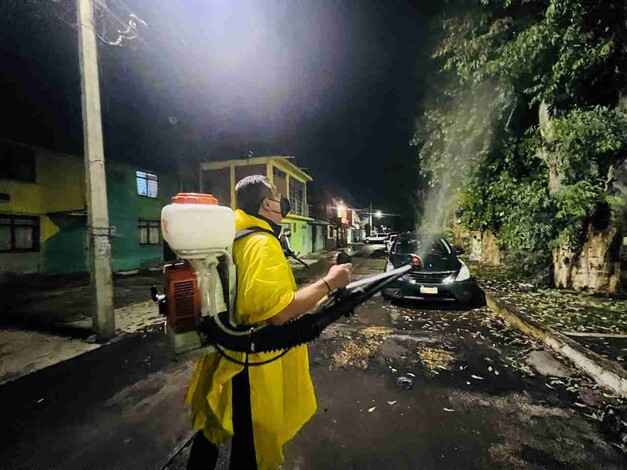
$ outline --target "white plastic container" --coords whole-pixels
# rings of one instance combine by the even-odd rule
[[[180,193],[172,198],[172,203],[164,207],[161,214],[161,225],[163,237],[178,256],[187,259],[199,259],[216,250],[225,250],[231,247],[235,234],[235,219],[234,212],[228,207],[218,205],[218,200],[210,194],[192,193]]]

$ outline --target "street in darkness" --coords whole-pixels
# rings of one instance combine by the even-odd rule
[[[140,469],[181,470],[215,460],[215,447],[195,437],[194,425],[212,443],[233,439],[234,456],[264,469],[619,469],[627,468],[627,8],[625,0],[394,0],[287,0],[0,0],[0,102],[4,117],[0,138],[0,469]],[[206,360],[192,382],[200,348],[206,346],[242,355]],[[221,450],[217,468],[229,468],[230,441]],[[309,364],[303,350],[289,350],[306,342]]]
[[[587,407],[576,394],[565,391],[569,385],[598,394],[592,383],[523,335],[511,329],[485,307],[470,309],[457,305],[394,305],[377,296],[358,309],[357,314],[328,328],[309,348],[311,369],[318,402],[318,412],[285,449],[285,468],[315,469],[344,468],[526,468],[585,467],[594,462],[593,468],[624,468],[623,455],[605,439],[601,425],[585,417]],[[189,413],[182,400],[193,369],[193,361],[172,361],[162,329],[154,327],[0,387],[3,435],[0,459],[3,468],[184,468],[188,449],[184,444],[190,437]],[[384,262],[380,247],[366,248],[354,260],[358,277],[382,271]],[[224,449],[221,464],[227,466],[228,450]]]

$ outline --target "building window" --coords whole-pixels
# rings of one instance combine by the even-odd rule
[[[136,171],[136,175],[137,191],[138,195],[152,198],[156,198],[158,194],[158,177],[157,175],[142,171]]]
[[[36,182],[35,167],[35,153],[31,148],[22,146],[7,142],[0,142],[0,178],[30,182]]]
[[[160,244],[160,221],[156,220],[139,220],[138,225],[138,229],[139,245],[156,245]]]
[[[300,215],[307,216],[307,210],[306,202],[304,199],[304,191],[305,187],[303,183],[299,181],[294,178],[290,178],[289,187],[289,196],[291,208],[291,212],[296,215]]]
[[[0,215],[0,252],[34,252],[39,251],[39,218],[37,217]]]
[[[274,166],[273,167],[273,175],[275,178],[286,179],[287,174],[283,171]]]
[[[293,226],[292,231],[294,234],[297,233],[298,225],[295,223],[291,225]]]

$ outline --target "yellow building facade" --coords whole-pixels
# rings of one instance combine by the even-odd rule
[[[221,204],[236,209],[236,202],[235,187],[238,181],[247,176],[258,174],[267,176],[283,196],[289,197],[292,208],[291,213],[282,221],[282,225],[291,229],[291,243],[293,251],[302,255],[315,251],[314,240],[310,223],[314,220],[309,215],[309,206],[307,200],[307,184],[313,181],[312,177],[292,162],[292,158],[283,156],[264,156],[258,157],[206,162],[201,163],[199,174],[201,192],[208,192],[217,197]]]

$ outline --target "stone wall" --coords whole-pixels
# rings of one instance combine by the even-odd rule
[[[617,293],[620,287],[621,266],[620,259],[620,247],[623,240],[617,227],[609,227],[602,231],[589,230],[581,252],[577,254],[567,247],[558,247],[553,250],[553,268],[555,285],[559,288],[571,288],[577,290],[586,290],[596,293]]]
[[[501,259],[496,235],[492,231],[486,230],[481,233],[481,263],[491,266],[497,266],[501,264]]]
[[[481,261],[481,250],[482,246],[481,239],[481,232],[477,231],[470,232],[470,235],[468,241],[468,245],[467,247],[469,255],[469,259],[472,261],[479,262]]]

